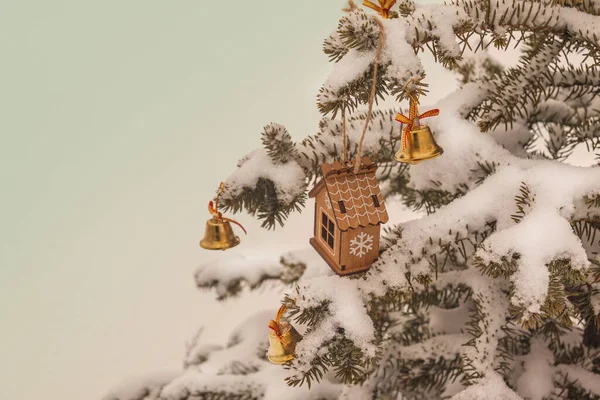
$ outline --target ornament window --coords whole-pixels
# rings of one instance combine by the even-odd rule
[[[322,213],[322,217],[321,236],[322,238],[329,246],[332,250],[334,247],[334,224],[332,220],[324,213]]]

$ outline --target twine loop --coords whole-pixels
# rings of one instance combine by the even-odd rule
[[[362,152],[365,135],[372,117],[372,109],[376,94],[378,68],[381,58],[385,37],[384,27],[382,21],[378,18],[374,16],[372,17],[379,27],[380,32],[373,67],[373,76],[370,94],[368,101],[368,109],[363,130],[359,141],[357,154],[354,167],[354,173],[358,172],[361,166]],[[363,5],[374,9],[379,12],[383,18],[388,18],[389,14],[389,9],[396,1],[384,0],[379,0],[380,6],[377,5],[367,0],[363,0]],[[342,108],[342,122],[343,144],[344,148],[343,153],[343,160],[345,164],[347,160],[347,139],[345,115],[345,104]],[[349,6],[343,11],[350,12],[358,9],[353,0],[349,0]],[[383,12],[385,7],[387,7],[387,11]]]

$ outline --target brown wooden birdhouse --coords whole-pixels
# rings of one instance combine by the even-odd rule
[[[354,162],[326,164],[321,166],[323,177],[309,193],[309,198],[315,198],[314,237],[310,238],[310,243],[335,272],[341,276],[367,270],[379,255],[380,235],[381,224],[389,221],[378,181],[375,175],[378,166],[367,157],[363,157],[361,168],[354,174]]]

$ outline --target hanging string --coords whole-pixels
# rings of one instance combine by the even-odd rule
[[[384,26],[380,19],[376,17],[373,17],[379,28],[380,32],[376,53],[373,68],[373,77],[370,95],[368,102],[368,108],[365,123],[358,147],[357,156],[355,160],[354,173],[358,172],[361,166],[362,150],[363,143],[369,124],[371,120],[373,103],[376,95],[377,74],[385,39]]]
[[[343,149],[343,160],[344,166],[347,162],[347,136],[346,123],[345,112],[346,106],[345,102],[342,106],[341,114],[342,122]],[[353,0],[349,0],[347,8],[342,9],[342,11],[347,12],[351,12],[359,8],[356,5]]]
[[[343,146],[343,161],[344,165],[346,164],[347,160],[347,136],[346,127],[345,108],[345,104],[342,108],[341,114],[342,122],[342,126]]]

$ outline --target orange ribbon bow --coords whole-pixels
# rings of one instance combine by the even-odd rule
[[[376,4],[368,0],[364,0],[362,4],[365,6],[370,8],[376,11],[384,18],[389,18],[389,15],[391,7],[396,3],[396,0],[378,0],[379,4],[379,5]]]
[[[224,185],[223,181],[220,185],[220,189],[215,202],[211,200],[208,204],[208,208],[209,212],[213,215],[213,217],[223,222],[231,222],[239,226],[243,230],[245,234],[247,234],[246,230],[240,223],[232,219],[227,218],[222,216],[222,213],[218,211],[218,200],[219,196],[223,193],[224,189]]]
[[[279,322],[283,315],[287,309],[283,304],[278,311],[277,315],[275,320],[271,320],[269,323],[269,329],[271,329],[275,335],[282,344],[287,345],[289,341],[283,338],[280,328],[280,326]]]
[[[425,112],[418,116],[418,102],[411,96],[409,113],[408,117],[400,113],[398,113],[395,119],[400,122],[406,124],[402,137],[402,149],[406,149],[406,145],[407,137],[414,125],[419,126],[418,120],[425,118],[439,115],[439,109],[433,109]]]

